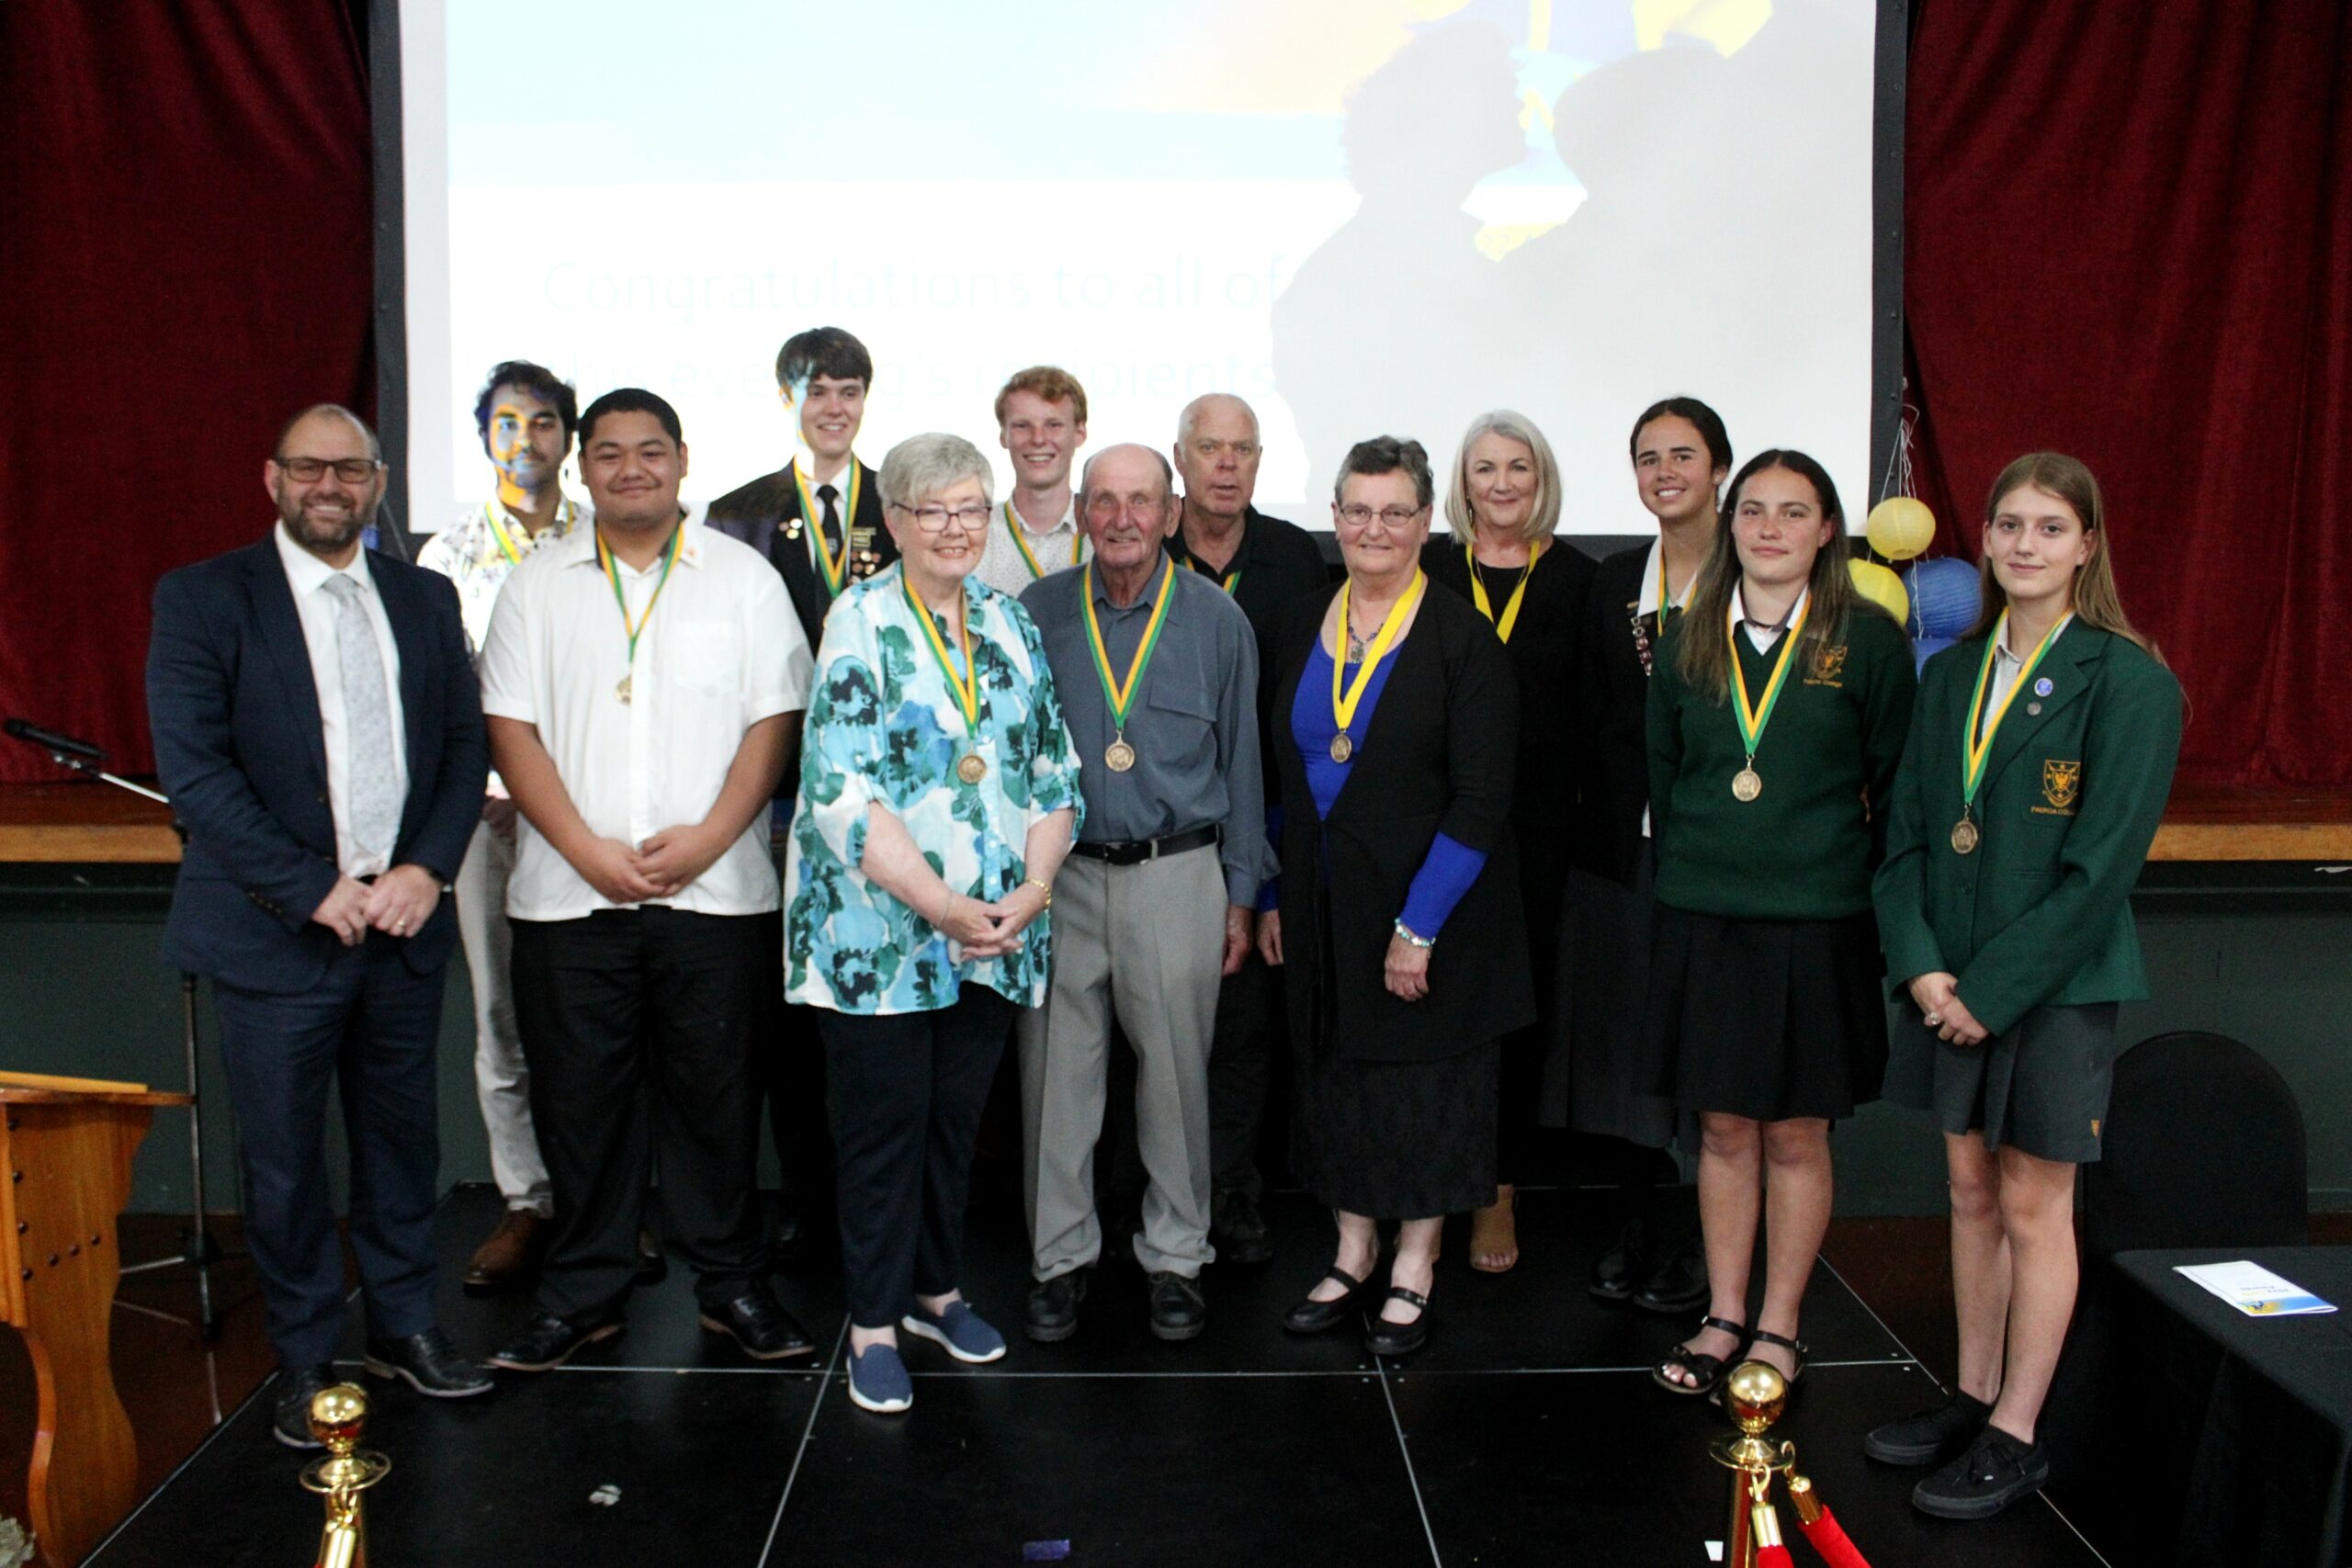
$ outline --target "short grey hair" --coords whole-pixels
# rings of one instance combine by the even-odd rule
[[[1402,471],[1410,478],[1415,487],[1417,509],[1430,507],[1434,497],[1434,483],[1425,447],[1418,441],[1384,434],[1354,444],[1342,461],[1335,478],[1333,494],[1335,505],[1342,502],[1345,481],[1351,477],[1374,477]]]
[[[877,475],[884,502],[907,511],[967,479],[978,479],[985,497],[992,502],[992,469],[978,447],[961,436],[933,432],[908,437],[888,449]]]
[[[1089,456],[1081,468],[1076,497],[1081,507],[1091,490],[1091,476],[1095,461],[1130,443],[1102,448]],[[1163,493],[1171,499],[1175,494],[1175,476],[1173,468],[1167,457],[1155,448],[1145,446],[1139,444],[1133,444],[1135,449],[1148,453],[1158,462],[1163,477]]]
[[[1478,530],[1468,495],[1470,453],[1474,445],[1485,434],[1496,434],[1527,446],[1534,457],[1538,487],[1521,540],[1530,544],[1550,536],[1556,529],[1562,510],[1560,472],[1553,447],[1530,418],[1511,410],[1495,410],[1477,415],[1461,438],[1451,475],[1444,510],[1450,529],[1463,539],[1475,540]]]
[[[1261,434],[1260,422],[1254,409],[1243,399],[1235,394],[1216,392],[1199,395],[1186,404],[1180,413],[1177,433],[1177,443],[1181,446],[1190,442],[1194,433],[1203,406],[1213,399],[1227,399],[1238,405],[1250,420],[1254,439]]]

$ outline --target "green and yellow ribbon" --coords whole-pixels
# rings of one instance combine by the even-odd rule
[[[1242,575],[1242,569],[1238,567],[1224,575],[1220,581],[1220,586],[1229,595],[1234,592]],[[1186,558],[1187,563],[1193,571],[1215,578],[1216,574],[1201,565],[1198,558],[1188,554]]]
[[[1766,687],[1760,708],[1751,703],[1736,641],[1740,618],[1737,609],[1727,612],[1727,634],[1732,675],[1736,692],[1735,714],[1751,767],[1760,746],[1760,739],[1781,694],[1810,606],[1808,603],[1799,608],[1785,628],[1783,642]]]
[[[2004,608],[1987,642],[1968,710],[1969,731],[1963,738],[1963,813],[1970,811],[1980,790],[1997,731],[2019,692],[2030,686],[2035,671],[2072,615],[2062,616],[2033,649],[1996,711],[1986,720],[1983,716],[1997,650],[2005,644],[2009,612]]]
[[[1173,598],[1174,561],[1170,559],[1162,575],[1157,601],[1123,682],[1114,678],[1108,651],[1093,605],[1091,561],[1084,566],[1081,584],[1085,623],[1094,668],[1112,714],[1114,729],[1122,738],[1131,706],[1139,688],[1139,677],[1151,658]]]
[[[503,504],[494,498],[484,502],[484,517],[502,553],[511,565],[520,565],[523,551],[516,544],[502,515],[504,510]],[[574,504],[568,497],[560,502],[555,521],[551,525],[560,535],[568,533],[574,517]]]
[[[633,671],[635,650],[642,631],[650,619],[676,562],[682,544],[684,524],[683,518],[673,528],[664,554],[662,573],[643,612],[632,624],[615,559],[600,529],[596,535],[595,543],[598,561],[620,607],[628,640],[628,661]]]
[[[851,539],[858,509],[862,482],[861,467],[853,454],[847,464],[846,504],[841,518],[842,543],[837,559],[824,539],[821,525],[821,510],[806,476],[794,462],[793,470],[801,513],[829,598],[838,597],[846,585],[850,559]]]
[[[954,694],[966,724],[967,732],[976,741],[978,736],[978,686],[968,626],[969,602],[964,604],[958,618],[960,647],[964,661],[964,673],[958,675],[932,611],[919,600],[902,569],[899,584],[910,611],[922,628],[930,650]]]
[[[1332,709],[1339,732],[1344,736],[1351,728],[1352,716],[1373,674],[1390,649],[1423,591],[1427,575],[1417,568],[1412,583],[1387,614],[1355,677],[1343,684],[1344,653],[1333,660]],[[1349,603],[1351,583],[1343,583],[1339,599],[1340,634],[1344,640],[1350,631]]]
[[[1012,502],[1007,499],[1001,505],[1008,531],[1033,579],[1039,579],[1046,575],[1046,570],[1026,541],[1023,529]],[[1085,537],[1082,530],[1074,529],[1070,564],[1075,567],[1080,563]]]
[[[1497,621],[1490,599],[1477,568],[1474,545],[1466,540],[1464,547],[1476,609],[1496,626],[1499,639],[1506,644],[1510,641],[1534,568],[1549,540],[1539,540],[1531,545],[1528,562],[1507,604],[1500,620]]]

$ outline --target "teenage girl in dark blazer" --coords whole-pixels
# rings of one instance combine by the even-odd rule
[[[1946,1137],[1960,1356],[1959,1389],[1947,1404],[1871,1431],[1865,1450],[1884,1462],[1942,1466],[1915,1489],[1914,1505],[1940,1517],[1986,1517],[2041,1487],[2049,1467],[2035,1430],[2075,1303],[2077,1268],[2072,1213],[2077,1164],[2098,1159],[2111,1079],[2117,1003],[2148,996],[2128,899],[2161,820],[2182,734],[2181,690],[2151,645],[2132,628],[2117,598],[2098,486],[2080,461],[2040,452],[2009,464],[1989,496],[1980,569],[1984,611],[1969,637],[1927,663],[1915,726],[1894,794],[1886,856],[1873,890],[1892,978],[1905,985],[1914,1008],[1895,1031],[1887,1098],[1935,1111]]]
[[[1838,496],[1826,471],[1802,452],[1764,451],[1733,479],[1727,515],[1686,613],[1667,631],[1649,691],[1650,798],[1658,854],[1651,1016],[1663,1062],[1660,1087],[1702,1126],[1698,1187],[1712,1303],[1700,1331],[1654,1370],[1659,1385],[1682,1395],[1710,1392],[1746,1348],[1796,1382],[1807,1354],[1797,1336],[1800,1305],[1831,1210],[1830,1124],[1877,1095],[1887,1050],[1881,966],[1870,888],[1916,688],[1909,644],[1896,622],[1852,591]],[[1746,1305],[1759,1210],[1767,1235],[1763,1298],[1753,1323]]]

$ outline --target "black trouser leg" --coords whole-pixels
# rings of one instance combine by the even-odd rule
[[[1257,1159],[1281,1032],[1281,975],[1250,952],[1238,972],[1221,980],[1207,1074],[1211,1120],[1212,1187],[1216,1191],[1240,1191],[1254,1202],[1262,1198],[1263,1179]]]

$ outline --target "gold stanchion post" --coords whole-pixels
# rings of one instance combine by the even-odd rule
[[[1761,1539],[1756,1523],[1760,1510],[1769,1522],[1771,1475],[1793,1464],[1793,1446],[1784,1443],[1775,1448],[1764,1436],[1785,1409],[1787,1391],[1784,1376],[1769,1363],[1751,1359],[1736,1367],[1724,1382],[1724,1405],[1738,1427],[1738,1433],[1720,1436],[1710,1444],[1711,1456],[1734,1472],[1723,1561],[1726,1568],[1757,1568],[1758,1548],[1779,1543],[1776,1525],[1767,1523],[1770,1539]]]
[[[301,1473],[303,1486],[324,1496],[325,1522],[316,1562],[319,1568],[368,1568],[362,1494],[387,1475],[391,1462],[382,1454],[358,1449],[369,1404],[364,1390],[347,1383],[330,1386],[313,1396],[309,1412],[310,1430],[328,1449],[328,1457],[312,1462]]]

